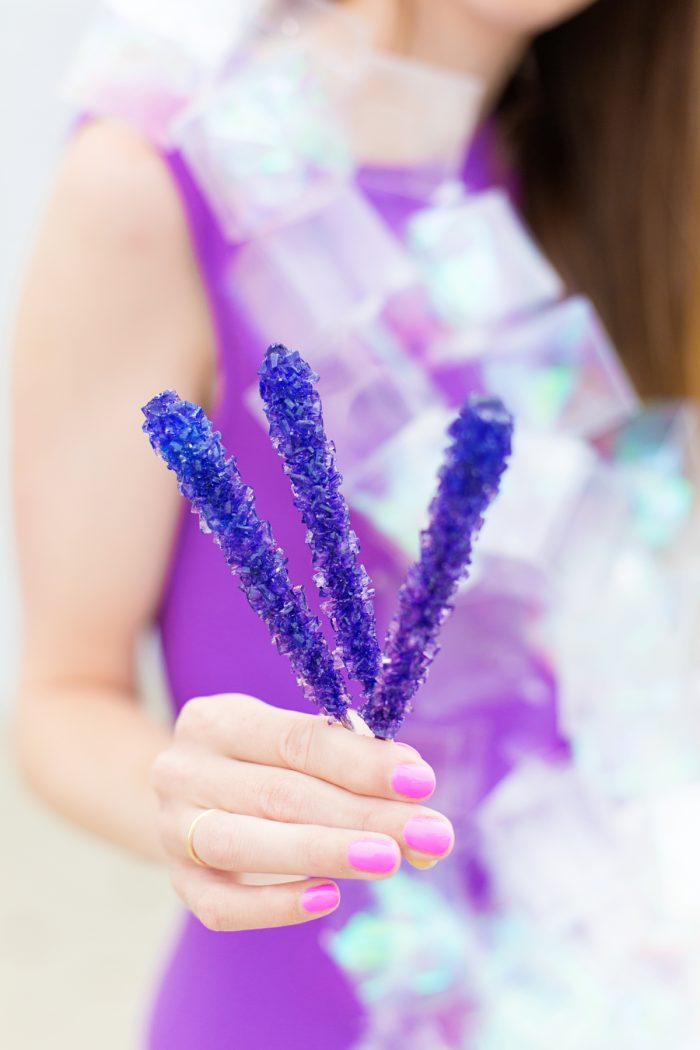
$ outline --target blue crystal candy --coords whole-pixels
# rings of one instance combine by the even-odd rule
[[[437,491],[430,505],[428,528],[422,533],[419,559],[409,570],[399,594],[398,611],[389,628],[385,645],[382,668],[375,691],[360,710],[360,714],[376,736],[394,739],[411,707],[411,699],[425,679],[438,649],[437,639],[460,580],[470,565],[473,541],[483,522],[483,514],[496,493],[510,453],[513,425],[512,418],[498,399],[472,395],[447,431],[451,441],[439,474]]]
[[[379,671],[381,656],[377,639],[372,586],[365,568],[358,560],[359,542],[350,525],[349,511],[341,490],[342,477],[336,466],[335,446],[325,435],[321,401],[315,386],[319,378],[298,353],[278,344],[269,347],[259,370],[261,395],[269,425],[271,441],[281,457],[292,488],[295,504],[305,524],[315,572],[314,576],[322,601],[322,607],[329,617],[338,643],[338,652],[349,675],[361,683],[365,696],[372,694]]]
[[[242,482],[234,457],[227,458],[220,437],[201,408],[195,404],[180,399],[173,390],[154,396],[142,410],[146,419],[143,426],[153,448],[176,474],[180,491],[199,515],[203,531],[210,532],[222,551],[231,570],[239,576],[240,586],[252,608],[265,623],[279,652],[288,656],[299,681],[308,697],[330,716],[345,722],[348,703],[347,691],[323,636],[318,619],[311,614],[302,587],[291,585],[286,566],[286,557],[274,540],[269,523],[257,517],[252,489]]]

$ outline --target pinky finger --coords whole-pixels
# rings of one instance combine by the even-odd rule
[[[215,932],[248,930],[295,925],[328,915],[336,909],[340,902],[340,892],[337,884],[327,879],[310,879],[270,885],[246,885],[233,881],[230,876],[220,872],[193,870],[184,866],[173,878],[173,884],[179,896],[205,927]]]

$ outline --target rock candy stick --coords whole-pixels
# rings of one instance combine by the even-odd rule
[[[279,652],[288,656],[299,683],[308,697],[330,716],[347,724],[348,695],[316,617],[311,614],[302,587],[291,585],[286,566],[286,557],[274,540],[269,523],[258,518],[252,489],[242,482],[234,457],[227,458],[220,436],[199,406],[181,399],[171,389],[156,396],[142,409],[145,416],[143,427],[154,449],[176,475],[180,491],[190,502],[203,530],[210,533],[223,552],[230,569],[239,577],[241,588],[252,608],[265,623]]]
[[[361,717],[376,736],[393,739],[411,708],[411,700],[422,683],[437,652],[439,631],[451,609],[451,602],[471,560],[473,542],[482,525],[484,512],[496,494],[511,450],[512,418],[498,399],[472,395],[447,431],[451,440],[439,474],[437,491],[430,505],[428,527],[421,535],[420,558],[409,570],[399,594],[398,611],[389,628],[385,645],[382,668],[374,693],[359,711]]]
[[[341,490],[342,478],[336,466],[335,447],[325,434],[321,401],[316,388],[318,377],[298,353],[276,343],[269,347],[260,369],[260,391],[269,425],[271,440],[281,457],[292,487],[295,504],[307,529],[307,537],[323,609],[329,617],[337,639],[337,651],[350,677],[360,682],[365,696],[372,694],[378,675],[381,656],[377,639],[372,586],[367,573],[358,559],[358,540],[350,525],[349,511]]]

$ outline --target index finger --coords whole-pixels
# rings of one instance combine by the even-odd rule
[[[281,709],[244,694],[219,694],[189,701],[181,716],[192,732],[219,753],[239,760],[295,770],[335,784],[357,794],[392,799],[424,800],[431,796],[435,788],[435,773],[415,749],[403,744],[354,733],[320,715],[313,715]]]

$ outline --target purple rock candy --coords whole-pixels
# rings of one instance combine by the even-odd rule
[[[336,467],[335,446],[327,439],[324,429],[321,400],[315,386],[319,378],[298,353],[276,343],[269,347],[259,371],[261,394],[269,424],[271,440],[281,457],[293,491],[294,501],[305,525],[323,609],[329,617],[338,643],[338,652],[349,675],[361,683],[365,697],[372,693],[378,676],[381,656],[377,639],[372,586],[364,567],[358,560],[359,542],[350,525],[349,511],[341,490],[342,477]]]
[[[239,576],[241,588],[252,608],[265,623],[279,652],[288,656],[304,693],[328,715],[346,723],[348,700],[347,692],[322,633],[318,619],[311,614],[302,587],[291,585],[286,566],[286,557],[273,538],[270,525],[257,516],[252,490],[242,482],[234,457],[227,458],[220,437],[201,408],[195,404],[180,399],[174,391],[166,391],[152,398],[142,410],[146,418],[143,427],[154,449],[177,476],[179,489],[199,515],[203,531],[210,532],[222,551],[231,570]]]
[[[511,450],[513,419],[498,399],[472,395],[448,430],[451,441],[439,474],[437,491],[431,503],[429,526],[421,535],[421,551],[418,561],[410,568],[399,594],[398,611],[389,628],[385,645],[382,667],[376,689],[359,713],[376,736],[393,740],[411,708],[411,699],[425,679],[438,649],[438,631],[451,610],[450,603],[470,564],[473,542],[483,523],[483,514],[496,494]]]

